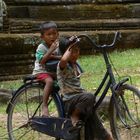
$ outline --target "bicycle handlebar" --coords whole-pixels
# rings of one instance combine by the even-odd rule
[[[79,35],[78,38],[86,37],[91,43],[93,45],[97,48],[110,48],[114,46],[116,42],[116,40],[121,38],[121,33],[117,31],[118,32],[115,32],[114,38],[112,43],[108,45],[107,44],[101,45],[97,45],[93,39],[87,35],[85,34]]]

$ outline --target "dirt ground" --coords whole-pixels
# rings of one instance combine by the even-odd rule
[[[7,129],[7,122],[6,124],[7,120],[7,114],[0,114],[0,140],[8,140]],[[125,136],[124,134],[123,140],[140,140],[140,137],[136,138],[130,138],[129,136]],[[46,136],[44,136],[45,138],[41,139],[43,138],[39,139],[37,140],[45,140],[46,139]],[[49,138],[49,139],[47,137],[48,140],[54,140],[53,138]],[[19,119],[17,116],[17,121]]]

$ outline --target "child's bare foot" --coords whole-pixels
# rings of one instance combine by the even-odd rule
[[[110,134],[109,134],[106,139],[107,140],[114,140],[111,136]]]
[[[76,126],[76,125],[79,120],[79,118],[75,116],[71,116],[72,125],[75,126]]]
[[[74,110],[71,116],[72,125],[75,126],[76,126],[76,125],[79,120],[79,116],[80,112],[77,108],[76,110]]]
[[[48,116],[46,117],[51,116],[49,114],[48,107],[44,106],[43,107],[42,112],[42,116]]]

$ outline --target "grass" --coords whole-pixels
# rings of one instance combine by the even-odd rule
[[[22,80],[15,80],[13,81],[6,81],[0,82],[0,88],[4,89],[15,90],[19,88],[23,83]]]
[[[6,109],[7,105],[1,105],[0,108],[0,139],[2,140],[3,138],[7,138],[7,134],[6,136],[7,132],[7,128],[6,123],[7,118]]]
[[[114,52],[109,54],[110,57],[116,69],[120,76],[121,77],[127,76],[131,76],[133,84],[140,87],[140,54],[140,49],[132,49],[121,52],[115,51]],[[81,56],[79,59],[80,64],[82,67],[84,71],[84,73],[81,79],[82,80],[82,84],[85,88],[89,90],[93,90],[98,87],[99,84],[106,70],[106,66],[105,65],[104,60],[101,54],[99,55],[91,55]],[[19,86],[23,84],[22,81],[23,80],[18,80],[14,81],[0,82],[0,88],[12,89],[14,90],[18,88],[19,88]],[[118,78],[115,72],[114,75],[115,73],[117,80]]]
[[[112,62],[113,62],[113,65],[119,74],[120,78],[122,77],[129,76],[132,78],[132,83],[137,86],[140,87],[140,54],[140,49],[134,49],[132,50],[127,50],[123,52],[120,52],[116,51],[112,53],[109,54],[110,57]],[[88,56],[82,56],[79,60],[79,61],[81,65],[84,70],[84,73],[82,77],[82,83],[83,85],[86,89],[91,91],[98,87],[98,86],[102,79],[106,70],[106,67],[102,55],[92,55]],[[116,79],[119,80],[119,79],[118,75],[114,72]]]
[[[121,77],[127,76],[131,76],[133,84],[140,87],[140,54],[140,49],[130,49],[122,52],[114,51],[114,52],[109,54],[110,57],[116,69],[120,76]],[[82,84],[84,87],[85,88],[89,90],[93,90],[98,87],[99,84],[103,77],[106,70],[106,66],[105,65],[104,60],[101,54],[97,55],[91,55],[81,56],[79,59],[80,64],[82,67],[84,71],[84,73],[81,79],[82,80]],[[23,84],[22,81],[23,80],[18,80],[14,81],[0,82],[0,88],[12,89],[14,90],[18,88],[19,88],[19,86]],[[115,72],[114,75],[115,73],[117,80],[118,78]]]

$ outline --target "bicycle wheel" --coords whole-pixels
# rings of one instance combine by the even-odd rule
[[[108,110],[111,97],[110,96],[106,96],[99,107],[97,109],[97,114],[105,128],[109,133],[111,133],[110,129],[110,125],[109,116]],[[98,99],[100,97],[96,97],[98,101]]]
[[[10,103],[10,107],[8,111],[8,117],[7,124],[9,139],[12,140],[47,140],[57,140],[54,138],[49,136],[33,130],[29,122],[28,124],[29,119],[33,116],[41,116],[42,108],[42,102],[43,90],[43,86],[33,83],[26,86],[26,87],[24,86],[16,93],[13,99]],[[60,116],[61,112],[59,105],[56,99],[55,100],[53,96],[51,96],[49,100],[49,102],[48,106],[50,115],[55,117]]]
[[[112,132],[112,134],[115,140],[140,140],[140,92],[138,89],[131,85],[127,85],[127,84],[121,87],[118,94],[120,95],[116,97],[117,101],[118,110],[116,109],[113,98],[111,101],[110,108],[110,124]],[[127,110],[128,107],[129,113],[125,110]],[[120,110],[120,114],[119,111],[117,111]],[[125,107],[127,106],[127,108]],[[126,106],[125,105],[126,103]]]

